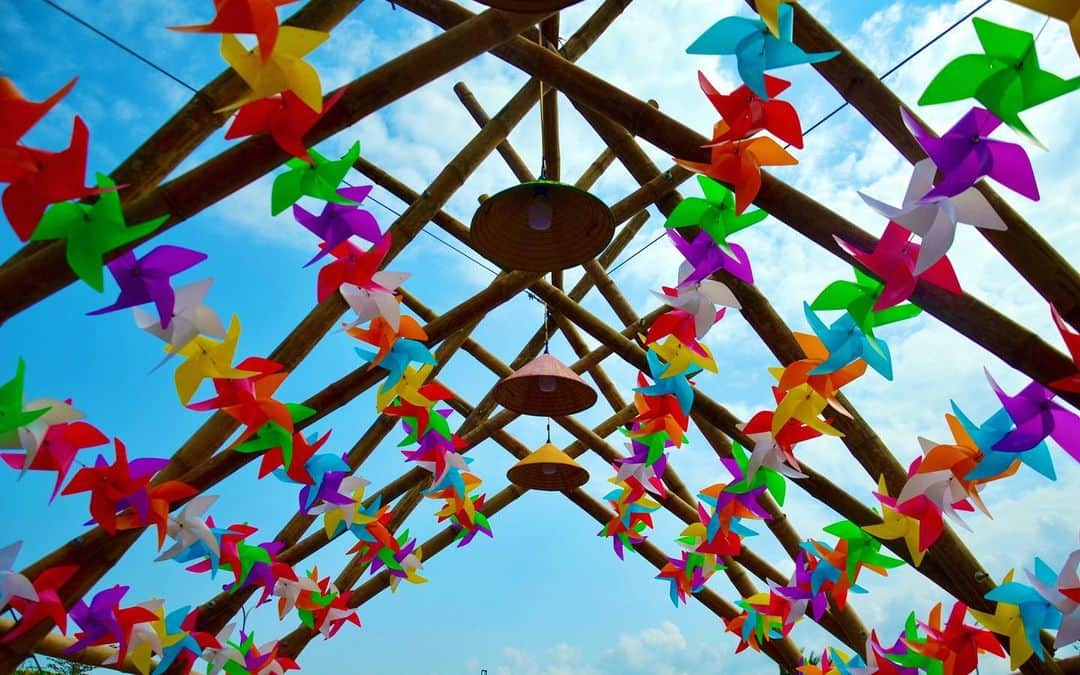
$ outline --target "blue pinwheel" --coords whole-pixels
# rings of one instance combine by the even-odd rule
[[[689,414],[693,403],[694,393],[688,378],[701,371],[698,366],[674,376],[664,377],[663,374],[668,367],[651,348],[647,353],[647,358],[650,375],[655,384],[637,387],[633,390],[648,396],[659,397],[669,394],[675,397],[678,402],[680,408],[685,414]]]
[[[804,313],[813,331],[829,352],[829,358],[808,373],[814,375],[833,373],[861,357],[869,366],[887,379],[892,380],[892,368],[890,352],[886,343],[882,340],[866,336],[850,313],[846,313],[829,327],[814,313],[809,304],[804,302]]]
[[[958,406],[954,401],[950,401],[953,412],[972,440],[982,453],[983,457],[975,468],[965,476],[965,480],[985,480],[1001,475],[1017,460],[1049,479],[1056,480],[1056,475],[1049,449],[1045,441],[1040,442],[1030,449],[1020,452],[1014,452],[995,450],[994,447],[1013,427],[1012,419],[1004,408],[1000,409],[980,425],[976,425]]]
[[[388,390],[397,384],[402,378],[407,367],[412,363],[435,365],[436,361],[431,351],[421,342],[406,338],[398,338],[379,362],[379,366],[387,370],[388,374],[381,387]],[[356,347],[355,350],[359,357],[365,361],[370,363],[376,360],[377,356],[375,352]]]

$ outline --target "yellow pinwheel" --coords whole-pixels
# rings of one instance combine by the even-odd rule
[[[920,565],[928,547],[923,547],[924,541],[922,537],[920,520],[892,508],[888,502],[889,499],[884,477],[880,476],[878,485],[879,491],[879,501],[882,501],[882,514],[883,522],[878,525],[864,526],[862,529],[873,536],[883,540],[890,540],[903,539],[910,555],[916,567]]]
[[[775,38],[780,36],[779,23],[779,7],[781,3],[793,3],[795,0],[755,0],[755,6],[760,18]]]
[[[265,60],[258,47],[249,52],[233,34],[224,34],[221,43],[221,55],[253,91],[220,110],[228,110],[289,90],[316,113],[321,112],[323,103],[320,77],[314,68],[302,58],[329,38],[329,33],[287,26],[282,26],[271,54]]]
[[[234,315],[229,325],[224,341],[219,341],[200,335],[175,352],[186,359],[175,371],[174,379],[178,394],[182,404],[187,405],[204,379],[208,378],[223,379],[240,379],[258,374],[257,372],[237,369],[232,366],[241,328],[238,317]],[[166,345],[166,351],[172,352],[172,348]]]
[[[819,393],[807,383],[803,383],[788,390],[778,404],[772,419],[771,430],[773,437],[777,436],[788,421],[794,419],[823,434],[840,437],[844,435],[818,416],[828,407],[828,400]]]
[[[707,370],[713,373],[718,373],[718,369],[711,351],[704,345],[700,345],[706,354],[700,353],[686,346],[674,336],[670,336],[661,343],[654,343],[649,347],[669,365],[661,375],[662,379],[684,374],[691,374],[700,370]]]
[[[998,602],[993,615],[971,609],[968,610],[978,623],[988,630],[1005,637],[1009,639],[1010,669],[1015,671],[1034,654],[1034,650],[1027,636],[1021,610],[1018,605],[1005,602]],[[1003,585],[1011,582],[1015,571],[1011,570],[1003,579]]]

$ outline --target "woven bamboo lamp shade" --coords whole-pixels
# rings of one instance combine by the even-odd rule
[[[589,475],[586,469],[576,462],[551,442],[547,442],[528,456],[518,462],[507,471],[507,478],[514,484],[530,490],[555,491],[568,491],[582,486],[588,481]]]
[[[476,0],[480,3],[496,9],[509,12],[526,13],[535,13],[556,11],[581,2],[581,0]]]
[[[472,245],[478,252],[506,269],[539,272],[550,272],[576,266],[594,258],[611,242],[615,229],[615,221],[609,209],[601,200],[586,192],[572,186],[550,181],[531,181],[506,189],[485,200],[473,216],[470,232]]]
[[[544,353],[495,385],[493,392],[495,400],[505,408],[524,414],[549,417],[567,415],[587,409],[597,402],[597,393],[582,378],[549,353]]]

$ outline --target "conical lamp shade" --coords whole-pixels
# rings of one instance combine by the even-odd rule
[[[610,211],[602,201],[589,193],[569,185],[547,181],[534,181],[521,184],[502,191],[485,200],[473,216],[470,231],[471,243],[478,252],[506,269],[545,272],[566,269],[593,259],[609,244],[615,232],[615,221]]]
[[[567,415],[587,409],[597,401],[597,394],[582,378],[550,354],[544,353],[495,385],[493,395],[496,401],[505,408],[524,414],[548,417]]]
[[[522,13],[538,13],[559,10],[577,3],[582,0],[476,0],[480,3],[503,11]]]
[[[589,475],[586,469],[577,463],[552,443],[548,442],[510,468],[507,473],[508,479],[514,484],[527,489],[550,491],[567,491],[580,487],[588,481]]]

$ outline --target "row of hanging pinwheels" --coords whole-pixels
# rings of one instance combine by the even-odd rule
[[[341,94],[323,100],[317,74],[302,62],[285,77],[277,68],[297,50],[314,48],[327,34],[278,25],[264,16],[232,17],[228,2],[215,21],[196,30],[255,32],[259,44],[250,54],[231,33],[222,38],[222,53],[254,92],[231,107],[239,107],[226,139],[267,132],[294,158],[274,181],[271,210],[275,216],[291,206],[296,221],[324,241],[308,266],[329,255],[333,260],[318,272],[317,300],[339,292],[355,313],[345,332],[375,349],[355,348],[360,358],[387,371],[376,398],[377,411],[402,421],[406,459],[432,472],[433,484],[424,496],[443,502],[436,516],[457,528],[461,546],[481,532],[491,536],[476,475],[469,471],[463,440],[449,430],[449,411],[438,406],[453,394],[428,378],[436,364],[421,325],[401,312],[394,291],[409,274],[380,270],[392,242],[370,213],[359,207],[371,186],[338,188],[359,154],[359,143],[333,162],[304,146],[303,136]],[[179,399],[191,410],[226,412],[244,427],[229,451],[261,455],[260,475],[300,484],[299,509],[303,515],[322,514],[328,539],[351,531],[358,541],[351,551],[373,574],[386,566],[393,590],[402,579],[419,584],[422,552],[406,531],[396,536],[388,529],[392,513],[378,495],[365,500],[366,485],[348,456],[321,451],[331,432],[306,436],[301,431],[316,410],[274,398],[287,375],[280,363],[254,356],[232,365],[241,330],[236,316],[228,326],[204,303],[212,278],[173,289],[171,279],[205,260],[205,254],[178,246],[159,246],[140,257],[130,250],[106,265],[120,290],[116,302],[90,315],[133,308],[136,325],[167,342],[165,362],[178,354],[184,359],[174,374]],[[92,467],[84,467],[60,490],[79,451],[108,444],[108,436],[84,420],[68,400],[23,398],[24,363],[20,360],[14,378],[2,387],[5,418],[0,433],[5,446],[23,450],[2,455],[8,466],[20,470],[56,471],[53,496],[90,492],[92,521],[110,532],[156,526],[160,549],[167,536],[175,541],[157,560],[173,559],[195,572],[228,570],[235,579],[224,587],[231,593],[245,587],[261,590],[258,606],[277,596],[280,619],[295,609],[304,625],[330,638],[347,622],[360,624],[347,596],[314,569],[304,576],[279,559],[285,542],[248,543],[258,529],[242,523],[219,528],[207,513],[218,497],[201,494],[181,481],[153,481],[169,460],[145,458],[129,461],[123,443],[117,437],[113,462],[100,454]],[[127,227],[115,183],[99,173],[97,188],[83,187],[90,133],[76,116],[70,148],[57,154],[20,144],[20,139],[72,89],[74,80],[44,102],[28,102],[8,78],[0,78],[0,116],[5,122],[0,144],[11,158],[0,178],[9,184],[3,195],[4,212],[20,240],[64,239],[69,266],[89,285],[103,292],[105,255],[153,233],[168,217]],[[234,623],[214,635],[199,630],[197,614],[186,607],[166,614],[160,599],[121,608],[127,586],[113,586],[74,606],[69,615],[80,627],[69,654],[92,645],[117,644],[113,663],[129,659],[142,672],[163,673],[176,661],[189,673],[199,658],[230,673],[278,673],[299,667],[272,642],[257,646],[251,633],[230,642]],[[49,568],[30,580],[13,571],[20,542],[0,553],[5,582],[0,604],[18,610],[21,621],[2,638],[8,643],[48,618],[66,633],[68,617],[57,591],[79,571],[74,565]],[[293,203],[305,195],[327,202],[318,216]],[[217,396],[197,403],[191,400],[203,381],[211,381]],[[354,236],[372,243],[366,251],[349,240]],[[94,204],[65,201],[100,195]],[[153,303],[156,316],[138,306]],[[169,512],[186,500],[178,516]]]
[[[900,113],[929,158],[917,163],[901,208],[864,196],[865,201],[890,220],[876,248],[870,253],[840,242],[871,274],[855,268],[856,281],[835,281],[804,308],[814,334],[795,334],[807,358],[771,370],[777,408],[756,413],[741,429],[754,443],[749,455],[736,442],[727,465],[733,480],[700,491],[699,519],[680,535],[681,557],[671,559],[658,578],[669,580],[675,604],[700,588],[722,565],[720,557],[739,555],[742,537],[755,534],[740,521],[770,517],[760,500],[767,491],[782,505],[786,478],[804,478],[794,453],[795,444],[822,435],[840,436],[827,414],[850,415],[836,399],[837,391],[872,368],[892,380],[891,353],[873,329],[917,316],[922,310],[908,301],[920,278],[959,295],[960,284],[946,254],[959,222],[1001,230],[1006,226],[973,185],[985,175],[1035,200],[1039,190],[1023,147],[988,137],[1002,122],[1034,141],[1018,112],[1080,87],[1080,77],[1067,81],[1039,69],[1032,34],[976,18],[973,23],[986,54],[961,56],[945,66],[919,100],[926,105],[974,97],[989,109],[975,108],[938,140],[904,111]],[[763,211],[745,211],[760,186],[760,166],[797,163],[765,130],[792,146],[802,147],[802,127],[792,104],[776,99],[789,83],[764,74],[764,69],[830,59],[836,54],[806,54],[792,43],[793,11],[781,4],[772,20],[731,17],[718,22],[688,49],[689,53],[736,54],[743,86],[724,96],[699,73],[701,88],[722,118],[714,130],[710,163],[677,162],[697,172],[704,197],[684,199],[665,222],[670,239],[684,257],[676,286],[657,295],[673,308],[654,322],[645,337],[650,373],[641,373],[635,399],[639,413],[630,432],[632,456],[615,467],[617,489],[607,496],[618,515],[601,533],[614,538],[617,554],[641,541],[659,504],[649,494],[665,497],[666,448],[682,444],[693,399],[692,375],[718,368],[702,338],[728,307],[739,307],[730,289],[709,277],[722,269],[745,283],[754,283],[747,253],[727,237],[768,217]],[[880,554],[881,539],[903,539],[915,566],[943,532],[945,516],[966,527],[956,511],[977,508],[990,515],[979,494],[985,484],[1016,474],[1022,462],[1052,480],[1056,476],[1045,440],[1050,437],[1080,462],[1080,418],[1056,401],[1053,390],[1035,381],[1011,397],[987,376],[1003,407],[981,426],[974,423],[955,405],[947,420],[955,441],[947,445],[920,439],[924,455],[910,465],[908,482],[897,497],[888,496],[882,476],[875,496],[883,509],[883,523],[863,528],[844,520],[825,529],[838,540],[833,546],[813,539],[803,544],[790,583],[738,601],[744,612],[727,625],[740,639],[737,652],[786,635],[807,612],[819,620],[831,603],[842,611],[849,592],[867,592],[855,583],[862,568],[882,574],[904,562]],[[1039,631],[1057,629],[1055,648],[1080,640],[1080,549],[1076,550],[1058,573],[1037,557],[1030,586],[1014,581],[1011,570],[987,598],[998,603],[995,613],[970,612],[988,631],[963,623],[967,606],[957,601],[943,626],[939,604],[924,623],[911,614],[902,636],[887,649],[872,632],[862,658],[829,648],[818,663],[799,668],[808,673],[974,672],[980,651],[1006,655],[991,631],[1007,637],[1013,669],[1034,655],[1044,658]],[[1050,308],[1073,359],[1080,359],[1080,339]],[[1050,385],[1063,391],[1080,391],[1080,372]],[[815,311],[844,310],[843,317],[828,326]],[[675,233],[686,226],[701,230],[691,239]],[[733,193],[711,177],[734,187]]]

